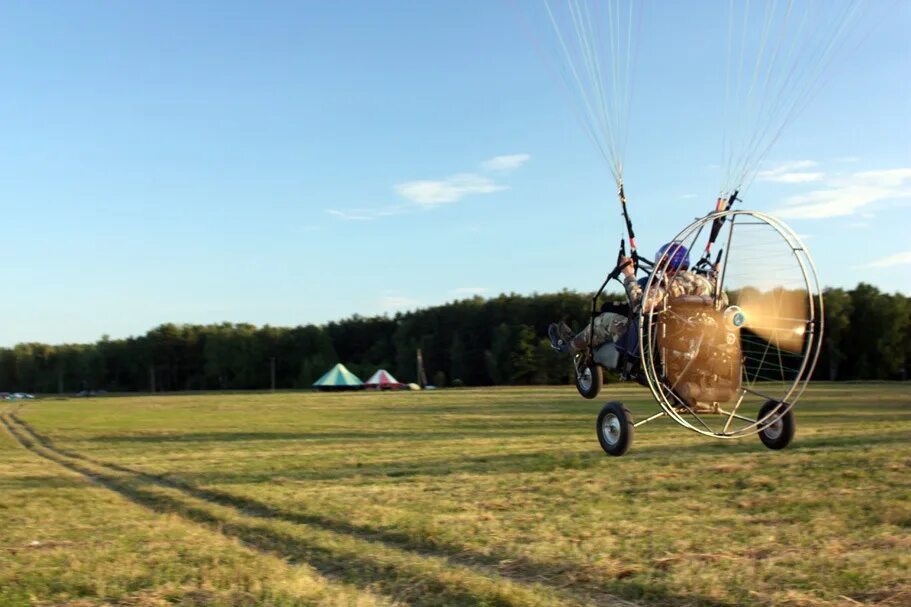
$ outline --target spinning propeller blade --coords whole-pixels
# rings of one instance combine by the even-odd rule
[[[803,348],[808,319],[807,293],[799,290],[791,291],[779,289],[764,292],[753,289],[745,289],[738,298],[738,303],[746,316],[744,327],[780,349],[799,353]]]

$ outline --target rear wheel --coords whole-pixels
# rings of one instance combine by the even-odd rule
[[[599,443],[607,455],[617,456],[625,455],[632,443],[634,431],[632,416],[621,402],[613,401],[605,404],[598,416],[596,426]]]
[[[578,391],[584,398],[593,399],[597,397],[601,389],[603,382],[603,375],[602,368],[598,364],[588,359],[588,361],[581,361],[575,368],[576,386]]]
[[[788,446],[794,437],[796,429],[796,424],[792,408],[790,409],[776,420],[774,412],[770,417],[775,421],[765,424],[761,424],[761,429],[759,433],[760,439],[764,445],[770,449],[779,450]],[[779,406],[779,402],[772,400],[768,400],[761,408],[757,419],[762,420]]]

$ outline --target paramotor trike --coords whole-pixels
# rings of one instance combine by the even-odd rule
[[[703,257],[689,270],[710,279],[715,291],[710,295],[690,295],[674,285],[683,276],[668,267],[670,256],[651,261],[634,254],[630,262],[643,274],[641,306],[630,310],[626,334],[616,343],[591,344],[573,357],[577,390],[586,398],[596,398],[602,385],[603,369],[612,369],[621,378],[648,386],[661,411],[636,423],[621,401],[606,402],[597,419],[597,436],[602,449],[610,455],[624,455],[630,446],[635,428],[666,415],[688,429],[713,438],[734,438],[758,433],[762,443],[774,450],[789,445],[795,429],[793,408],[810,380],[819,352],[822,335],[822,296],[812,259],[796,234],[777,218],[754,211],[730,210],[736,194],[721,209],[691,223],[673,239],[691,251],[703,249]],[[592,322],[599,312],[598,302],[607,284],[620,276],[625,264],[618,263],[592,298]],[[713,245],[720,236],[722,245],[713,261],[709,261]]]

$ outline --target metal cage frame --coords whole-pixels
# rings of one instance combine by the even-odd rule
[[[721,432],[712,429],[671,389],[666,386],[657,367],[652,342],[656,311],[639,312],[639,349],[643,374],[650,392],[663,410],[633,425],[638,426],[666,415],[681,425],[700,434],[715,438],[737,438],[757,433],[778,422],[791,410],[804,392],[816,366],[821,349],[824,326],[824,312],[822,292],[813,259],[797,234],[780,219],[757,211],[745,210],[733,210],[729,208],[697,219],[678,233],[673,241],[694,244],[704,229],[718,221],[729,224],[726,251],[730,251],[732,232],[737,220],[761,222],[772,227],[789,247],[802,275],[807,294],[808,310],[807,328],[808,342],[794,380],[783,396],[772,398],[748,387],[740,386],[740,397],[730,412],[717,406],[715,413],[729,416]],[[748,418],[736,413],[747,392],[776,401],[777,405],[759,419]],[[648,301],[649,294],[656,287],[666,261],[658,260],[643,291],[643,301]],[[732,431],[728,430],[734,419],[750,423]],[[723,267],[718,279],[723,281],[728,259],[726,254]],[[697,424],[683,416],[692,415]]]

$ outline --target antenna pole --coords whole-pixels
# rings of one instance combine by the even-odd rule
[[[417,351],[417,361],[418,381],[422,389],[426,387],[427,381],[423,360],[422,353],[420,347]]]

